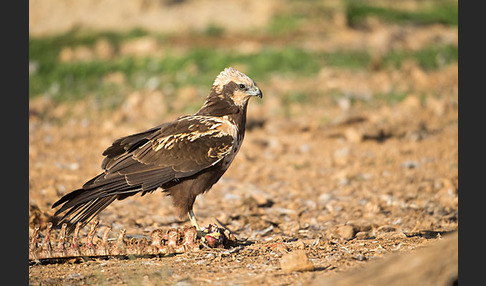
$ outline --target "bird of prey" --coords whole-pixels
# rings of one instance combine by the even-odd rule
[[[200,231],[193,210],[193,205],[197,196],[207,191],[218,181],[228,168],[239,150],[244,137],[248,102],[251,97],[262,97],[262,92],[251,78],[232,67],[227,67],[217,76],[203,106],[193,115],[182,116],[173,121],[165,123],[145,131],[117,139],[102,153],[105,157],[101,165],[103,172],[86,182],[82,187],[65,195],[53,204],[52,208],[62,205],[53,216],[66,212],[58,223],[67,223],[70,233],[79,221],[85,225],[115,200],[121,200],[139,193],[143,196],[160,188],[163,192],[172,197],[175,209],[180,218],[187,214],[192,224]]]

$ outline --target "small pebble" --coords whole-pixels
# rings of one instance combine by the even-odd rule
[[[309,260],[305,251],[303,250],[297,250],[283,255],[280,260],[280,266],[284,273],[290,273],[296,271],[314,271],[314,265]]]
[[[342,225],[337,228],[336,232],[342,239],[349,240],[353,238],[354,238],[355,233],[355,229],[354,228],[352,225]]]
[[[416,161],[406,161],[401,164],[402,169],[403,168],[411,169],[416,168],[417,168],[421,165]]]

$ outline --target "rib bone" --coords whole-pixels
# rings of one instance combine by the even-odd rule
[[[116,240],[111,241],[109,237],[112,227],[107,227],[98,243],[94,242],[95,234],[99,221],[92,221],[84,244],[79,236],[81,223],[78,223],[72,235],[66,235],[67,224],[62,224],[56,244],[52,241],[51,235],[53,225],[49,222],[45,231],[45,235],[43,243],[38,243],[40,226],[36,225],[29,245],[29,261],[38,263],[47,262],[56,262],[60,260],[74,258],[119,257],[133,256],[138,257],[180,254],[180,253],[200,251],[201,247],[204,246],[211,248],[222,248],[230,246],[237,246],[237,239],[227,230],[219,228],[215,225],[209,225],[204,232],[208,233],[199,240],[195,226],[179,229],[172,228],[166,231],[159,229],[152,231],[149,238],[142,237],[138,238],[125,239],[126,233],[126,229],[120,229],[118,234]],[[50,245],[53,243],[57,246],[54,248]],[[66,248],[66,244],[71,246]]]

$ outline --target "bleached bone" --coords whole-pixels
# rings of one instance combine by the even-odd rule
[[[88,232],[85,243],[82,243],[79,234],[81,223],[77,224],[72,236],[68,236],[66,230],[68,225],[64,224],[60,228],[57,244],[52,241],[51,235],[53,225],[50,221],[47,225],[43,242],[39,244],[40,228],[39,224],[35,226],[29,246],[29,262],[55,262],[59,260],[76,258],[117,257],[124,257],[128,256],[141,257],[178,254],[188,252],[200,251],[202,246],[213,248],[220,248],[236,246],[237,242],[236,238],[226,229],[219,228],[215,225],[209,225],[206,229],[206,234],[200,239],[198,238],[196,228],[192,226],[181,229],[172,228],[166,231],[159,229],[153,230],[148,240],[146,237],[126,239],[126,229],[121,229],[114,241],[110,241],[109,237],[112,227],[107,227],[98,243],[94,242],[95,234],[99,221],[93,221]],[[51,245],[56,245],[54,249]],[[65,246],[70,244],[70,248]]]

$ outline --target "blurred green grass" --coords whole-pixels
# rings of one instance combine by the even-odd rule
[[[324,66],[351,69],[366,69],[370,64],[372,56],[368,51],[341,51],[329,53],[307,51],[303,49],[294,47],[274,48],[265,48],[261,52],[253,54],[240,54],[228,51],[205,48],[201,49],[197,48],[192,49],[183,55],[178,55],[169,52],[159,59],[147,57],[141,58],[124,56],[111,61],[95,60],[84,62],[61,62],[57,59],[57,55],[63,46],[57,45],[53,48],[47,45],[44,39],[30,39],[30,60],[38,61],[39,69],[29,80],[29,96],[34,97],[49,91],[53,84],[59,87],[58,92],[52,97],[56,99],[71,98],[77,99],[94,90],[108,88],[102,79],[104,75],[115,72],[122,72],[126,77],[126,85],[132,88],[143,88],[146,83],[142,79],[158,78],[162,82],[170,82],[174,89],[185,85],[208,86],[219,72],[227,66],[242,64],[248,67],[248,73],[261,80],[266,80],[273,74],[292,76],[313,76]],[[423,69],[430,70],[438,69],[442,65],[457,61],[458,55],[458,48],[453,46],[432,46],[416,51],[393,51],[383,55],[382,62],[384,66],[399,67],[405,60],[414,59]],[[185,77],[177,76],[182,72],[187,71],[196,66],[196,73],[187,72]],[[46,49],[39,49],[43,45]]]
[[[437,23],[446,25],[457,26],[458,24],[458,7],[457,2],[447,1],[423,1],[424,9],[417,9],[417,11],[405,11],[400,9],[396,9],[381,7],[376,4],[372,1],[352,0],[347,0],[346,5],[346,16],[348,23],[352,26],[359,26],[367,17],[372,16],[384,21],[391,23],[397,23],[401,24],[406,23],[410,23],[422,25],[429,24],[435,24]]]
[[[148,33],[142,30],[137,29],[124,33],[101,32],[97,33],[85,33],[73,31],[62,35],[38,38],[29,37],[29,61],[34,62],[37,68],[29,77],[29,99],[41,95],[47,95],[56,101],[77,100],[93,94],[101,99],[112,96],[124,96],[132,90],[147,88],[155,88],[173,91],[183,86],[190,85],[207,90],[217,74],[227,66],[244,66],[247,73],[260,82],[267,81],[273,75],[280,75],[288,77],[306,77],[316,75],[323,66],[357,70],[369,69],[373,56],[368,49],[330,52],[311,51],[297,45],[277,46],[267,45],[255,53],[240,53],[222,48],[212,48],[188,47],[183,54],[165,47],[162,57],[140,57],[117,55],[111,60],[93,59],[89,61],[60,62],[59,55],[63,49],[81,46],[92,48],[100,38],[104,38],[113,46],[116,54],[124,41],[149,36],[163,45],[170,41],[170,35]],[[370,14],[386,21],[399,23],[408,22],[423,24],[443,23],[449,25],[457,25],[457,6],[446,2],[431,1],[427,9],[414,12],[406,12],[395,9],[377,7],[373,5],[374,1],[345,1],[346,14],[351,25],[357,25]],[[458,47],[449,45],[433,45],[415,51],[407,50],[392,50],[381,56],[380,65],[385,68],[400,68],[405,61],[414,60],[423,70],[435,70],[458,60]],[[287,13],[275,16],[263,33],[275,38],[286,37],[300,28],[305,19],[305,10],[301,9],[292,14]],[[217,37],[226,33],[223,28],[211,25],[199,37]],[[105,76],[116,72],[124,75],[123,84],[116,84],[102,80]],[[288,100],[304,103],[311,97],[299,95]],[[324,13],[316,10],[311,13]],[[175,96],[169,92],[168,96]],[[122,102],[118,100],[110,102]]]

